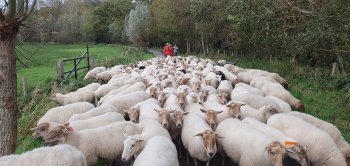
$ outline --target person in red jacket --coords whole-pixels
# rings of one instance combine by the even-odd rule
[[[167,42],[163,50],[164,57],[165,56],[173,56],[173,50],[170,44],[168,43]]]

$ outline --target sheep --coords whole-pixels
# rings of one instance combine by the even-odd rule
[[[268,119],[267,124],[268,125],[279,130],[285,134],[286,136],[291,137],[297,139],[301,144],[309,146],[306,153],[308,157],[311,164],[312,165],[329,166],[333,165],[342,166],[346,166],[346,162],[344,157],[341,152],[337,147],[335,143],[331,137],[327,133],[313,125],[303,120],[298,118],[291,115],[283,114],[276,114],[272,116]]]
[[[225,79],[229,81],[233,84],[235,84],[239,82],[239,81],[238,77],[234,74],[230,72],[225,68],[220,66],[215,66],[215,71],[219,71],[224,75]]]
[[[125,90],[127,88],[131,86],[130,84],[126,84],[116,89],[114,89],[108,92],[107,94],[100,98],[100,100],[98,102],[97,106],[101,105],[104,101],[109,99],[115,95],[116,95],[121,92]]]
[[[224,120],[228,118],[234,118],[241,119],[241,104],[237,103],[236,103],[230,102],[232,103],[228,103],[226,107],[229,109],[222,110],[223,112],[217,115],[217,122],[218,124],[222,122]]]
[[[150,86],[146,89],[146,93],[147,93],[153,98],[157,99],[158,97],[158,91],[160,91],[159,87],[155,86]]]
[[[84,80],[91,79],[95,78],[96,74],[100,73],[107,70],[106,69],[105,67],[95,67],[95,68],[91,70],[85,75]]]
[[[210,94],[207,99],[206,102],[216,102],[222,104],[227,104],[228,100],[227,98],[228,94],[225,92],[221,92],[218,94]]]
[[[237,74],[241,72],[245,71],[245,69],[239,67],[231,64],[225,64],[224,66],[228,71],[232,72],[238,76]]]
[[[65,105],[80,102],[88,102],[93,103],[95,100],[95,96],[94,91],[81,91],[77,92],[71,92],[67,94],[56,93],[55,96],[52,97],[52,100],[59,102],[60,104]]]
[[[83,153],[71,145],[64,144],[62,145],[58,145],[50,147],[41,147],[19,155],[13,155],[5,156],[0,158],[0,165],[5,166],[25,166],[23,165],[30,166],[45,166],[52,165],[79,166],[87,166],[86,158],[85,157]]]
[[[253,86],[260,89],[265,95],[274,96],[278,97],[286,102],[292,106],[300,110],[304,110],[304,106],[302,102],[293,96],[290,92],[283,88],[280,84],[276,83],[273,82],[267,79],[264,79],[260,77],[259,77],[252,79],[252,83],[255,79],[258,80],[251,85]]]
[[[224,66],[226,64],[226,60],[219,60],[218,63],[219,66]]]
[[[123,95],[120,95],[116,96],[109,100],[104,102],[101,106],[107,105],[111,105],[115,107],[118,111],[125,110],[138,103],[139,102],[147,99],[151,97],[145,92],[143,91],[137,91],[135,92]]]
[[[89,129],[96,128],[102,126],[104,126],[117,121],[123,121],[125,120],[123,116],[121,114],[113,112],[108,112],[106,113],[89,119],[83,120],[79,120],[68,122],[67,124],[71,126],[75,131],[79,131],[85,129]],[[41,124],[37,126],[39,127],[32,128],[31,131],[34,131],[32,135],[33,138],[37,139],[45,136],[46,134],[57,126],[62,124],[57,123],[53,122],[46,122]]]
[[[164,105],[168,96],[167,97],[167,93],[163,91],[159,91],[158,94],[158,102],[159,102],[161,107],[164,107]]]
[[[271,99],[276,102],[279,106],[280,110],[277,110],[282,113],[291,112],[292,110],[291,106],[286,102],[283,100],[275,96],[266,96],[266,97]]]
[[[288,88],[288,81],[281,77],[279,74],[275,73],[271,73],[266,71],[255,69],[246,69],[246,72],[254,75],[254,77],[261,76],[269,77],[270,78],[274,80],[283,86],[283,87]]]
[[[157,120],[153,119],[145,119],[144,121],[140,122],[140,126],[142,126],[142,130],[141,134],[133,135],[131,136],[127,134],[123,134],[126,138],[123,143],[124,146],[122,156],[121,155],[122,161],[128,161],[131,157],[135,156],[135,159],[143,149],[144,147],[144,143],[146,143],[153,137],[158,136],[162,136],[168,139],[169,140],[171,139],[169,134],[167,130],[162,127],[162,126]]]
[[[179,138],[180,137],[183,124],[183,120],[184,116],[188,114],[190,112],[185,112],[176,110],[172,110],[170,113],[170,118],[169,129],[168,129],[172,139],[175,140]]]
[[[113,75],[116,75],[121,73],[124,71],[121,69],[109,69],[111,70],[107,70],[100,73],[96,74],[94,78],[96,79],[94,80],[103,81],[109,81]]]
[[[263,96],[258,95],[249,93],[244,93],[246,94],[243,94],[231,96],[231,100],[233,101],[237,101],[242,102],[256,109],[258,109],[265,105],[269,105],[273,107],[278,110],[280,110],[280,108],[278,104],[273,100],[269,98],[267,98]]]
[[[114,112],[119,113],[123,116],[125,117],[125,115],[124,111],[115,110],[117,109],[114,106],[108,105],[107,106],[97,107],[90,110],[84,113],[77,114],[73,114],[69,119],[67,122],[69,122],[77,120],[84,120],[100,115],[104,114],[108,112]]]
[[[238,80],[241,82],[243,82],[247,84],[250,84],[251,80],[255,77],[251,74],[246,72],[241,72],[237,74]]]
[[[103,159],[113,160],[120,157],[122,153],[123,149],[123,142],[125,138],[123,134],[123,131],[130,135],[138,134],[141,133],[142,127],[138,126],[131,122],[123,121],[119,122],[115,122],[111,124],[101,127],[93,129],[88,129],[75,132],[70,126],[63,125],[59,125],[47,134],[44,138],[46,143],[52,143],[56,142],[60,144],[69,144],[75,147],[81,151],[86,157],[88,165],[94,165],[97,161],[98,157],[105,158]]]
[[[91,91],[96,91],[101,85],[98,83],[92,83],[90,84],[89,84],[84,87],[77,89],[76,92]]]
[[[231,92],[233,89],[232,83],[231,82],[226,80],[222,80],[219,85],[217,89],[217,91],[222,92],[231,93]]]
[[[261,122],[266,123],[267,119],[271,116],[277,113],[279,113],[275,108],[269,105],[265,106],[263,106],[258,109],[253,108],[248,105],[243,105],[240,110],[241,110],[241,114],[242,118],[249,117],[251,117]]]
[[[208,80],[210,85],[208,86],[214,86],[212,87],[217,88],[218,85],[221,80],[221,76],[216,75],[214,72],[210,72],[206,75],[205,80]]]
[[[210,107],[205,107],[205,109],[204,110],[203,106],[197,103],[189,103],[185,108],[185,112],[194,113],[200,115],[212,129],[216,128],[217,122],[217,118],[218,114],[222,113],[223,111],[219,109],[216,111]],[[206,106],[208,105],[203,104]]]
[[[129,110],[124,112],[127,112],[131,122],[137,123],[140,122],[145,119],[149,118],[153,118],[154,119],[159,120],[158,113],[153,110],[157,109],[156,110],[160,109],[158,101],[153,98],[150,98],[146,100],[138,103],[129,108]]]
[[[267,135],[275,138],[284,146],[289,157],[295,160],[302,166],[308,166],[310,165],[306,154],[306,148],[302,145],[296,140],[292,138],[285,136],[282,132],[255,119],[250,117],[247,117],[242,120],[242,122],[247,124],[259,130]]]
[[[126,88],[122,91],[118,93],[118,95],[122,95],[137,91],[144,91],[146,90],[146,86],[145,84],[141,82],[136,82],[138,83],[135,83],[132,85]]]
[[[181,133],[181,139],[184,146],[187,150],[191,157],[194,158],[195,164],[195,166],[197,166],[197,159],[206,162],[206,166],[210,166],[209,165],[210,160],[214,157],[217,151],[216,142],[216,138],[217,136],[213,131],[210,126],[206,123],[202,117],[194,113],[189,113],[191,114],[186,115],[184,119],[182,132]]]
[[[161,136],[155,136],[150,139],[146,144],[143,150],[142,151],[135,160],[133,164],[135,166],[151,165],[154,166],[179,166],[179,163],[177,157],[177,152],[174,143],[165,137]]]
[[[264,94],[261,90],[250,85],[245,83],[239,82],[241,83],[237,83],[235,86],[235,88],[237,87],[241,87],[246,89],[247,90],[251,93],[258,95],[264,96]]]
[[[341,151],[345,158],[350,158],[350,147],[348,143],[345,140],[338,128],[334,125],[330,123],[317,118],[311,115],[303,113],[292,111],[294,112],[289,112],[288,115],[291,115],[295,117],[300,118],[314,125],[320,129],[321,129],[329,134],[330,136],[335,142],[337,146]]]
[[[230,159],[241,166],[268,166],[272,165],[277,166],[282,166],[283,159],[285,154],[285,150],[281,144],[277,140],[272,137],[268,136],[262,132],[248,125],[243,123],[237,119],[230,118],[221,122],[217,127],[215,132],[223,138],[219,138],[218,141],[219,150],[222,154],[224,152]]]
[[[187,97],[188,93],[187,91],[185,92],[178,92],[176,93],[174,92],[168,96],[167,100],[165,102],[164,107],[169,109],[171,108],[176,109],[183,110],[187,104],[186,95]],[[181,107],[178,107],[179,106]]]
[[[69,119],[73,114],[82,113],[86,112],[96,107],[90,103],[84,102],[79,102],[77,103],[69,104],[64,106],[56,107],[49,110],[38,120],[37,125],[37,126],[45,122],[49,122],[64,123],[69,120]]]

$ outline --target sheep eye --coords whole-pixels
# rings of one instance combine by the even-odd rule
[[[136,145],[134,144],[132,144],[131,147],[132,148]]]
[[[275,153],[273,152],[271,152],[271,154],[274,158],[275,157]]]

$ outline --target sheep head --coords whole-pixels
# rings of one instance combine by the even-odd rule
[[[127,136],[126,132],[124,132],[124,136],[126,136],[126,138],[123,143],[123,147],[124,146],[121,158],[123,162],[125,162],[127,161],[136,154],[138,154],[143,147],[144,146],[144,142],[143,138],[139,135]]]
[[[202,139],[202,145],[206,152],[206,154],[209,158],[213,158],[217,152],[216,141],[217,133],[216,135],[213,131],[207,130],[206,131],[199,133],[193,136],[200,136]]]
[[[74,131],[71,126],[70,128],[69,123],[67,123],[63,125],[59,125],[50,131],[49,132],[49,133],[44,136],[45,143],[53,143],[57,142],[58,143],[62,143],[66,142],[66,136]]]
[[[305,112],[305,108],[303,103],[301,102],[299,102],[296,107],[298,109],[303,112]]]
[[[150,93],[149,91],[150,94],[149,95],[153,98],[157,99],[157,93],[158,95],[157,91],[158,93],[158,87],[156,86],[149,86]]]
[[[164,105],[166,101],[167,97],[167,93],[166,93],[162,91],[161,90],[158,94],[158,102],[160,103],[161,107],[164,107]]]
[[[306,148],[303,146],[297,143],[291,146],[285,146],[286,152],[289,157],[295,160],[302,166],[310,166],[310,165],[306,152]]]
[[[182,128],[183,122],[183,120],[184,116],[188,114],[190,112],[185,112],[181,111],[171,110],[174,112],[170,113],[170,117],[173,123],[175,123],[176,127],[178,128]]]
[[[201,92],[201,97],[203,100],[204,103],[207,99],[209,95],[209,90],[207,89],[202,89]]]
[[[206,121],[213,130],[216,128],[217,122],[217,114],[219,114],[223,112],[224,111],[220,111],[208,110],[200,109],[204,114],[205,112],[205,119]]]
[[[138,121],[140,110],[139,108],[130,108],[127,112],[128,115],[130,119],[130,121],[134,122],[132,123],[137,123]]]
[[[44,123],[42,123],[37,126],[38,127],[32,128],[29,130],[34,131],[32,135],[33,138],[36,139],[43,137],[49,132],[49,128],[50,124],[46,122]]]
[[[265,150],[266,152],[271,161],[273,166],[283,166],[283,160],[285,156],[285,150],[281,143],[280,143],[276,141],[271,143],[265,148]]]
[[[227,98],[228,94],[226,92],[222,91],[221,90],[217,96],[217,99],[219,103],[224,105],[227,104]]]
[[[169,128],[169,123],[170,111],[169,111],[165,109],[154,109],[158,114],[159,116],[159,120],[163,127],[167,129]]]
[[[187,102],[186,97],[188,93],[186,90],[185,92],[181,92],[175,93],[173,94],[176,95],[177,102],[178,102],[182,109],[184,109]]]
[[[259,111],[263,112],[264,118],[267,119],[271,116],[277,113],[280,113],[275,108],[269,105],[268,106],[264,106],[259,109]]]
[[[235,118],[240,119],[241,119],[241,108],[242,104],[238,103],[231,102],[229,103],[225,106],[229,108],[229,110],[228,110],[230,115]]]

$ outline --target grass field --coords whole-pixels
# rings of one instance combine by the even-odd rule
[[[256,68],[278,73],[289,81],[290,86],[289,91],[304,103],[306,112],[336,125],[341,131],[346,140],[350,142],[350,78],[339,76],[331,77],[328,68],[322,69],[320,74],[315,76],[312,68],[304,67],[304,74],[295,72],[294,66],[290,64],[288,60],[274,60],[270,62],[268,59],[261,59],[238,57],[221,57],[213,56],[209,58],[217,60],[221,58],[237,62],[238,66],[246,68]],[[54,91],[72,91],[89,83],[81,80],[82,74],[79,80],[71,79],[58,84],[51,79],[46,79],[47,77],[54,78],[55,74],[55,60],[64,57],[74,57],[83,53],[85,49],[85,45],[46,45],[41,52],[37,51],[36,56],[32,58],[39,63],[47,62],[47,65],[34,65],[28,70],[20,67],[18,77],[27,76],[30,83],[33,87],[38,82],[42,82],[42,85],[35,89],[32,95],[25,98],[19,97],[19,104],[21,115],[18,122],[19,124],[17,148],[17,153],[21,153],[43,145],[42,141],[32,140],[29,129],[34,126],[38,119],[48,109],[59,105],[50,100],[50,94]],[[152,55],[142,53],[135,50],[130,51],[130,55],[126,56],[120,56],[126,49],[125,47],[110,45],[96,45],[91,47],[91,55],[93,55],[97,63],[109,66],[117,64],[124,64],[152,57]],[[39,45],[33,44],[21,46],[29,50],[33,50]]]
[[[22,88],[22,78],[26,77],[28,81],[28,86],[31,88],[35,87],[37,83],[43,82],[47,79],[52,79],[56,77],[56,64],[57,60],[69,59],[79,57],[86,51],[86,44],[45,44],[42,46],[37,43],[29,43],[22,45],[17,45],[16,49],[19,53],[18,52],[18,57],[30,67],[28,68],[24,67],[22,64],[18,63],[17,71],[18,85],[19,90],[23,89]],[[115,45],[110,45],[101,44],[97,45],[89,45],[89,53],[94,59],[96,65],[105,63],[112,59],[121,55],[121,54],[127,47]],[[73,66],[73,62],[68,62],[70,63],[66,63],[64,67],[65,71],[71,70]],[[86,60],[83,60],[79,66],[86,66]],[[81,70],[79,73],[85,73],[86,71]],[[30,61],[26,59],[30,57]]]

